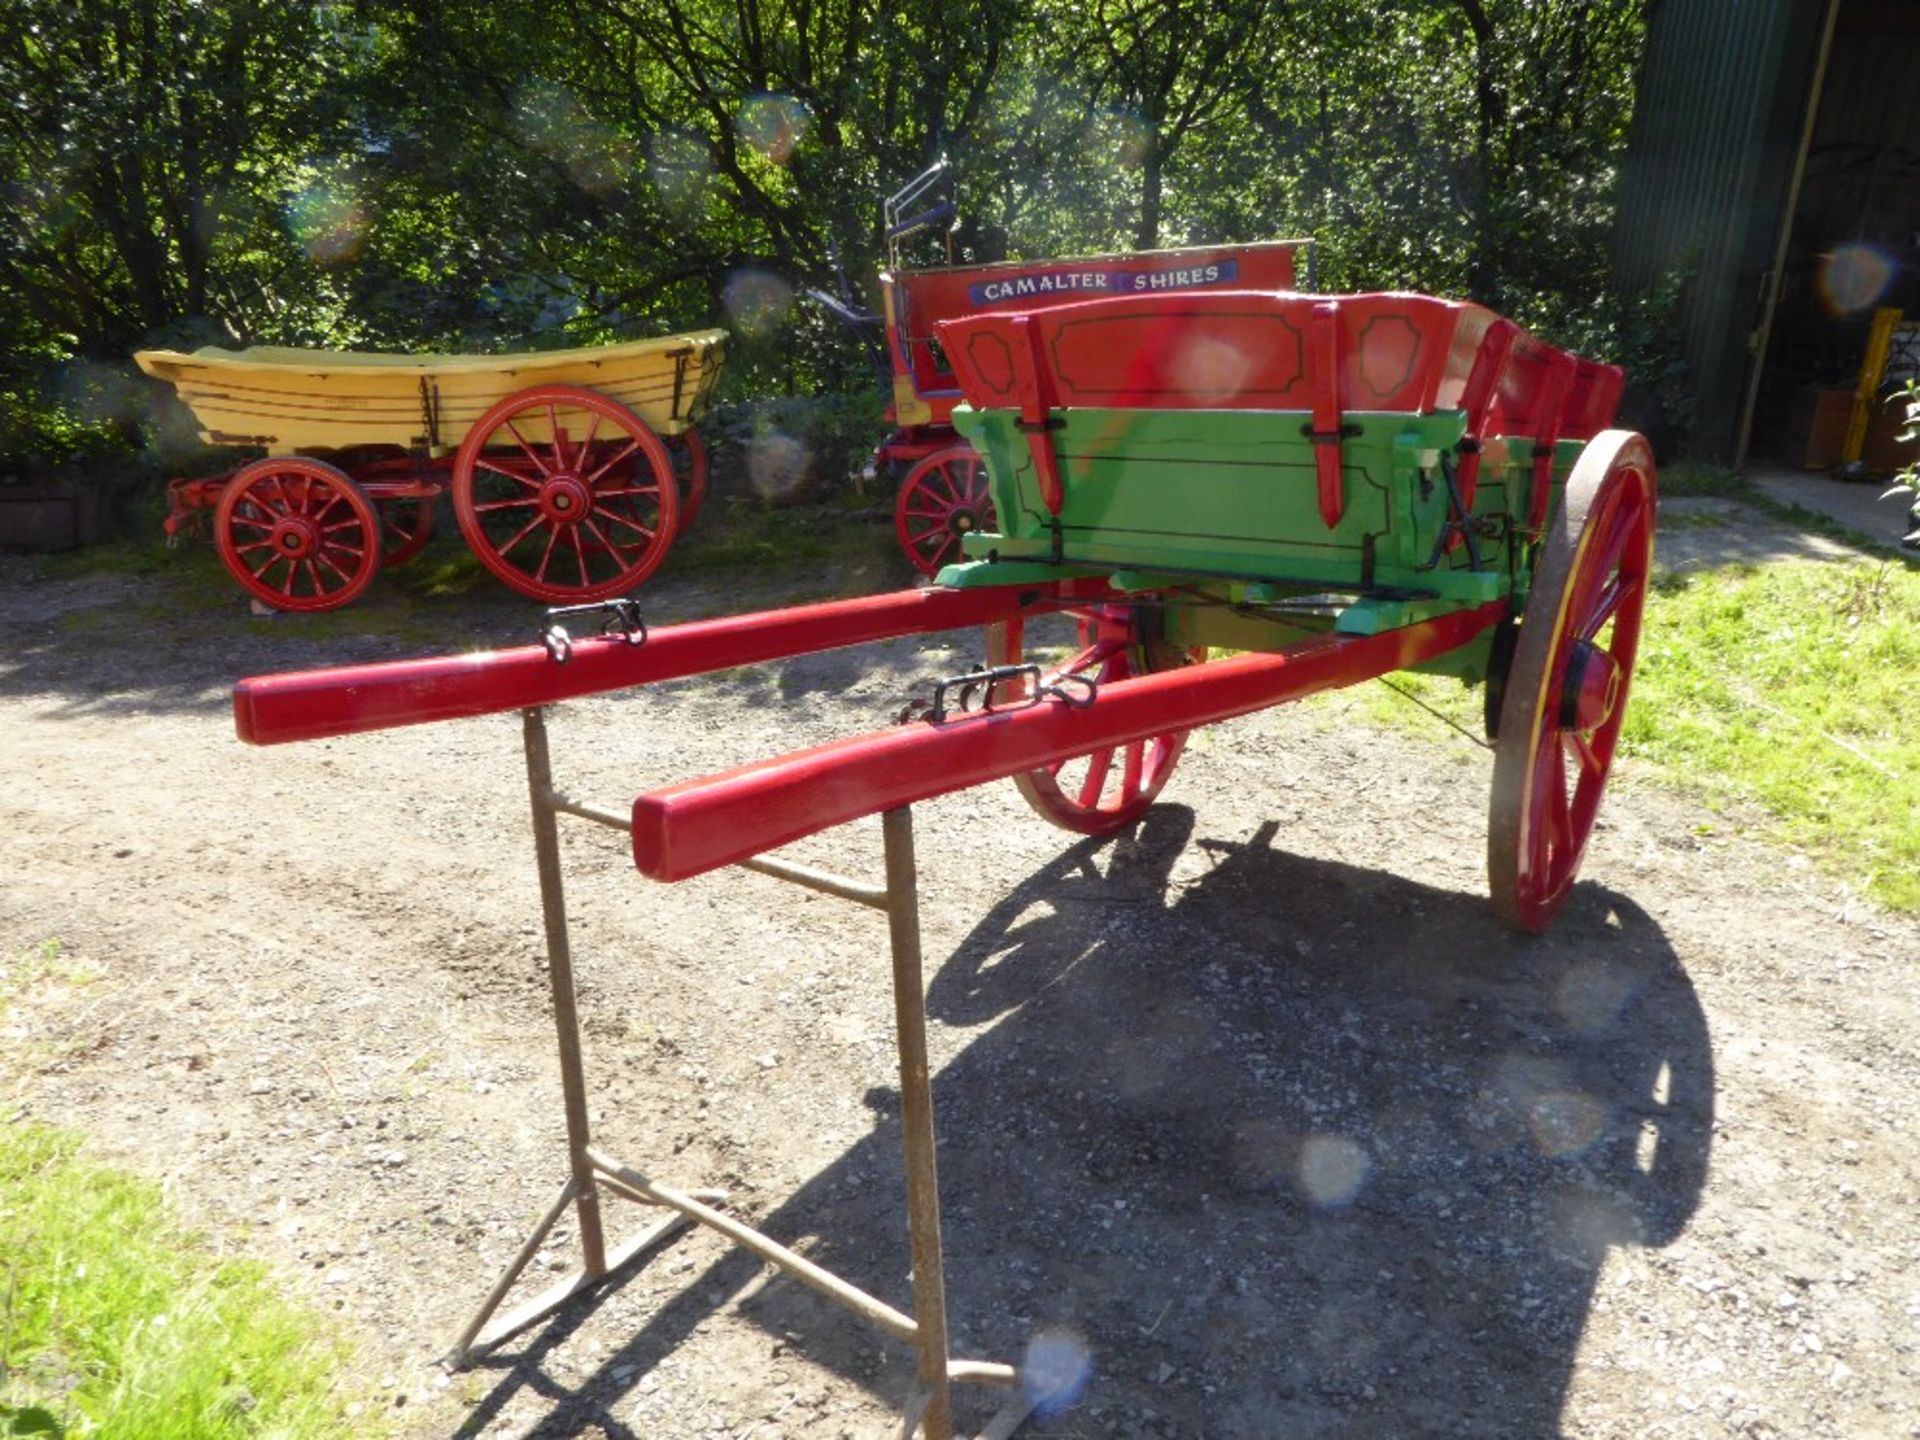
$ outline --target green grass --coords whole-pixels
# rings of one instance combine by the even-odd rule
[[[1763,835],[1783,849],[1802,852],[1828,874],[1894,910],[1920,913],[1920,670],[1920,573],[1902,564],[1867,559],[1735,565],[1660,579],[1650,597],[1621,750],[1667,785],[1701,796],[1713,807],[1747,806],[1762,816]],[[1392,682],[1478,733],[1481,697],[1448,680],[1400,674]],[[1400,726],[1432,728],[1432,718],[1381,687],[1368,687],[1367,714]]]
[[[39,1435],[147,1440],[221,1440],[259,1437],[286,1440],[370,1433],[359,1420],[346,1424],[334,1380],[345,1354],[319,1320],[280,1297],[267,1270],[257,1263],[217,1257],[169,1214],[157,1186],[87,1161],[73,1135],[18,1123],[0,1124],[0,1436]]]
[[[1622,747],[1708,795],[1757,801],[1771,816],[1771,834],[1895,910],[1920,911],[1920,730],[1920,575],[1901,564],[1864,560],[1741,565],[1662,579],[1651,599]]]
[[[1659,470],[1658,488],[1661,498],[1698,497],[1749,497],[1753,492],[1741,475],[1732,469],[1700,461],[1682,460],[1668,463]]]
[[[854,511],[851,497],[844,503],[774,508],[743,500],[704,508],[693,527],[677,540],[666,561],[664,573],[681,574],[733,570],[772,570],[810,566],[823,568],[862,558],[895,559],[899,556],[891,524]]]

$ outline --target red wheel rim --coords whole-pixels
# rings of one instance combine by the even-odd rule
[[[1124,745],[1105,748],[1015,777],[1016,785],[1035,811],[1056,825],[1081,834],[1103,834],[1132,824],[1151,806],[1179,760],[1188,732],[1182,729]],[[1068,674],[1084,676],[1101,683],[1204,661],[1206,648],[1183,648],[1144,634],[1147,616],[1157,614],[1145,607],[1114,604],[1069,612],[1078,617],[1079,650],[1045,678]],[[988,630],[989,664],[1019,664],[1022,652],[1022,622],[1018,616]]]
[[[434,497],[381,498],[376,504],[381,525],[382,545],[381,564],[388,568],[400,566],[415,558],[431,539],[434,528]]]
[[[962,559],[961,537],[975,531],[997,529],[997,520],[989,493],[985,463],[970,446],[958,445],[930,454],[910,471],[900,490],[895,507],[896,534],[903,551],[918,570],[931,577],[945,565]]]
[[[1489,829],[1489,877],[1495,909],[1511,924],[1534,933],[1546,928],[1569,894],[1599,809],[1623,722],[1650,574],[1655,510],[1655,468],[1647,442],[1631,432],[1607,431],[1588,443],[1569,478],[1562,506],[1545,538],[1522,618],[1500,715]]]
[[[469,546],[489,570],[518,592],[543,601],[586,603],[623,594],[648,577],[662,562],[675,533],[679,509],[671,461],[661,439],[629,408],[586,388],[551,384],[518,392],[492,407],[471,427],[455,459],[452,487],[456,517]]]
[[[259,460],[239,469],[220,494],[214,525],[217,548],[226,567],[253,597],[277,609],[298,612],[326,611],[351,602],[367,588],[379,567],[380,521],[373,505],[356,483],[334,466],[305,456]]]
[[[679,436],[668,439],[666,443],[675,474],[679,505],[679,513],[675,530],[675,539],[693,524],[706,496],[708,473],[708,454],[703,439],[697,430],[689,430]]]

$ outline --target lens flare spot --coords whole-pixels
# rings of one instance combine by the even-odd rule
[[[1620,967],[1606,962],[1583,962],[1570,967],[1561,977],[1554,989],[1554,1008],[1572,1029],[1582,1034],[1591,1035],[1607,1030],[1618,1019],[1636,988],[1634,977]]]
[[[1296,1164],[1296,1177],[1301,1190],[1311,1202],[1323,1208],[1341,1207],[1353,1202],[1370,1175],[1371,1163],[1366,1151],[1356,1142],[1341,1136],[1317,1135],[1307,1138],[1301,1145]]]
[[[1217,405],[1239,394],[1252,367],[1252,360],[1238,347],[1215,338],[1201,337],[1184,346],[1171,372],[1181,377],[1183,384],[1204,400]]]
[[[1837,314],[1849,314],[1861,311],[1875,304],[1884,294],[1895,272],[1894,263],[1876,247],[1866,244],[1853,244],[1839,247],[1826,257],[1818,281],[1820,293],[1829,309]]]
[[[1546,1243],[1557,1253],[1588,1267],[1601,1265],[1610,1248],[1636,1246],[1644,1241],[1644,1228],[1637,1214],[1620,1198],[1584,1190],[1565,1190],[1550,1203],[1546,1218]]]
[[[1105,153],[1125,169],[1137,169],[1145,163],[1152,143],[1153,130],[1149,122],[1133,112],[1120,109],[1103,109],[1094,111],[1087,124],[1087,139],[1090,147],[1097,153]]]
[[[710,158],[704,145],[695,136],[679,132],[663,132],[652,141],[648,163],[649,176],[663,203],[670,209],[685,214],[697,211],[701,206],[711,173]]]
[[[600,198],[617,193],[638,163],[638,152],[633,143],[596,119],[569,91],[559,85],[540,83],[525,87],[517,96],[511,123],[524,144],[561,166],[578,187]]]
[[[324,265],[356,260],[365,250],[368,227],[366,216],[357,194],[345,183],[310,187],[294,197],[288,208],[289,225],[295,237],[315,262]]]
[[[757,494],[767,499],[785,498],[798,490],[807,476],[811,462],[810,452],[802,442],[784,433],[769,430],[754,435],[748,443],[747,468],[750,481]]]
[[[1588,1148],[1605,1130],[1608,1116],[1605,1107],[1591,1096],[1575,1091],[1553,1091],[1535,1097],[1529,1110],[1529,1128],[1540,1151],[1549,1157],[1562,1158],[1578,1154]]]
[[[781,166],[786,165],[811,124],[812,115],[808,106],[793,97],[777,94],[761,94],[748,97],[736,114],[735,129],[741,140],[770,163]]]
[[[1035,1333],[1029,1340],[1020,1369],[1020,1382],[1036,1416],[1043,1419],[1058,1415],[1077,1403],[1092,1375],[1091,1354],[1083,1338],[1067,1330],[1044,1330]]]
[[[792,288],[778,276],[761,270],[740,270],[731,275],[723,290],[722,299],[735,328],[748,337],[761,338],[770,334],[781,324],[793,304]]]

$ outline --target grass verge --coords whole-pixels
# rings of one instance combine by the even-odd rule
[[[1651,768],[1663,783],[1700,795],[1711,805],[1756,805],[1766,817],[1766,839],[1804,854],[1827,873],[1895,911],[1920,912],[1920,720],[1920,573],[1898,562],[1864,559],[1740,564],[1661,578],[1650,596],[1621,753]],[[1393,682],[1477,734],[1481,695],[1444,679],[1400,675]],[[1372,686],[1368,712],[1402,726],[1430,726],[1430,720],[1397,696]]]
[[[258,1436],[284,1440],[369,1434],[362,1421],[345,1422],[334,1383],[345,1352],[315,1318],[279,1296],[264,1265],[216,1256],[172,1219],[157,1186],[86,1161],[75,1136],[31,1125],[0,1123],[0,1436],[126,1437],[130,1440],[216,1440]]]
[[[1663,578],[1652,595],[1622,747],[1710,796],[1757,800],[1773,818],[1773,838],[1804,851],[1828,872],[1845,878],[1891,909],[1920,912],[1920,771],[1920,575],[1897,563],[1863,560],[1739,565]]]

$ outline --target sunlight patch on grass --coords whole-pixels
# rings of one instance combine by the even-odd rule
[[[317,1320],[279,1297],[264,1266],[216,1256],[169,1217],[158,1187],[82,1159],[77,1137],[35,1126],[3,1123],[0,1133],[0,1434],[137,1436],[144,1440],[222,1440],[226,1437],[271,1436],[278,1440],[371,1433],[362,1421],[346,1424],[333,1379],[344,1357],[342,1345],[324,1335]]]
[[[1772,838],[1803,849],[1828,872],[1847,878],[1883,904],[1904,911],[1920,910],[1920,740],[1920,573],[1899,565],[1866,560],[1739,565],[1659,581],[1650,604],[1622,747],[1707,794],[1758,801],[1774,818]]]
[[[1894,910],[1920,911],[1920,664],[1920,574],[1902,565],[1863,559],[1856,561],[1779,561],[1760,566],[1742,564],[1663,578],[1650,597],[1621,752],[1649,769],[1661,782],[1719,803],[1755,804],[1767,816],[1766,839],[1803,852],[1826,872]],[[1391,681],[1476,734],[1481,727],[1481,693],[1449,680],[1402,674]],[[1440,722],[1382,685],[1362,687],[1362,713],[1378,722],[1438,735]]]

